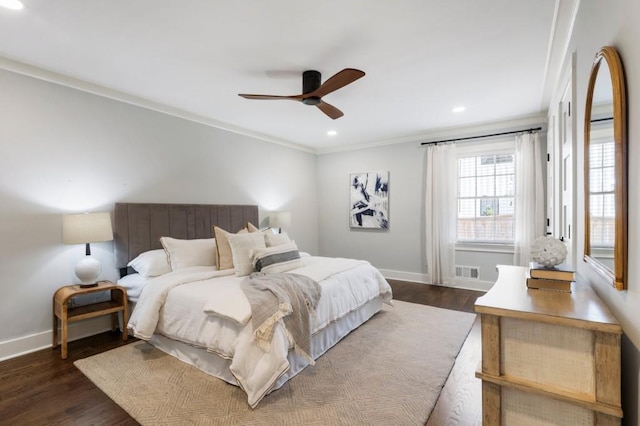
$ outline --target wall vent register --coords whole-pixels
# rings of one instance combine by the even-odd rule
[[[455,277],[468,279],[472,279],[479,280],[479,268],[474,266],[469,266],[455,265]]]

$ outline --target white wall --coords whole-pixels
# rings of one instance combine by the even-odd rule
[[[356,257],[367,260],[380,269],[386,277],[428,283],[425,256],[425,228],[424,224],[425,204],[425,189],[424,166],[425,150],[419,141],[357,150],[323,154],[318,157],[319,237],[321,255]],[[389,171],[389,227],[388,231],[376,230],[350,229],[348,221],[349,176],[352,172],[378,171]],[[456,264],[466,266],[478,266],[480,271],[480,280],[456,280],[456,287],[484,290],[488,290],[497,278],[496,264],[512,264],[514,253],[491,250],[460,249],[456,251]],[[469,128],[461,129],[459,134],[449,133],[444,139],[505,131],[505,125],[511,130],[531,127],[530,120],[519,124],[512,122],[499,123],[470,132]],[[545,152],[546,136],[541,131],[541,141]]]
[[[589,73],[595,54],[602,46],[613,45],[618,49],[625,69],[627,88],[628,124],[628,216],[629,220],[628,237],[628,291],[617,291],[591,271],[585,263],[578,261],[578,273],[588,281],[622,324],[624,333],[623,340],[622,366],[624,425],[640,425],[638,410],[640,403],[638,388],[640,381],[640,268],[640,229],[637,225],[640,221],[640,117],[640,51],[638,43],[640,39],[640,3],[636,0],[582,0],[568,53],[577,52],[577,109],[578,165],[584,162],[583,142],[584,120],[584,110]],[[578,180],[578,235],[584,235],[584,197],[582,192],[584,175],[579,167]],[[584,240],[579,238],[577,250],[580,255],[584,251]]]
[[[72,267],[84,252],[83,246],[63,246],[61,238],[61,214],[72,212],[112,210],[114,202],[257,204],[264,216],[268,211],[286,209],[292,212],[291,234],[301,249],[314,253],[318,250],[317,227],[316,156],[79,91],[6,71],[0,71],[0,295],[0,359],[50,344],[52,325],[51,297],[58,287],[76,282]],[[93,253],[102,260],[103,268],[102,279],[117,279],[113,256],[113,243],[92,244]]]
[[[375,148],[320,155],[318,161],[319,233],[319,248],[322,255],[360,258],[367,260],[380,269],[409,272],[420,275],[426,271],[421,267],[424,250],[421,243],[424,226],[422,218],[424,210],[422,194],[424,190],[422,167],[424,149],[420,148],[418,143],[379,147]],[[349,229],[349,205],[350,173],[378,171],[389,171],[389,211],[390,223],[388,231],[375,230]]]

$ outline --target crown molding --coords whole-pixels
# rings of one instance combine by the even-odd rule
[[[315,149],[289,141],[269,136],[261,133],[255,132],[184,110],[166,105],[155,101],[116,90],[97,84],[21,62],[5,57],[0,56],[0,68],[12,72],[99,96],[136,106],[169,115],[211,127],[239,134],[267,142],[308,153],[317,154]]]
[[[453,127],[438,129],[429,132],[403,138],[355,145],[330,147],[318,150],[318,155],[322,155],[327,154],[380,147],[390,145],[427,142],[431,140],[446,139],[473,136],[484,133],[490,133],[515,130],[524,126],[540,126],[546,129],[547,121],[547,111],[543,113],[518,117],[502,121],[481,123],[473,125],[461,127]]]
[[[55,84],[147,109],[219,129],[239,134],[292,149],[312,154],[319,155],[365,149],[414,142],[423,142],[432,139],[463,137],[482,132],[490,132],[522,126],[533,125],[546,125],[546,113],[520,117],[498,122],[483,123],[462,127],[436,129],[429,132],[397,139],[383,140],[360,144],[344,146],[336,146],[316,149],[235,126],[180,109],[93,83],[4,57],[0,56],[0,68],[12,72]]]
[[[541,102],[541,109],[546,109],[552,100],[554,90],[557,90],[564,70],[567,66],[567,61],[571,60],[568,54],[574,27],[576,22],[578,12],[580,5],[580,0],[556,0],[553,19],[550,31],[544,73]]]

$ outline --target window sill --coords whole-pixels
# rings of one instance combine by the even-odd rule
[[[512,254],[514,253],[514,248],[513,244],[486,243],[477,243],[466,242],[462,243],[456,243],[455,248],[458,251],[481,252],[509,253]]]

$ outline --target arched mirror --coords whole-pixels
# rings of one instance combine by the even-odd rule
[[[585,198],[585,249],[584,260],[620,290],[626,289],[627,251],[627,157],[626,98],[624,74],[620,57],[616,49],[610,46],[605,46],[597,53],[591,70],[586,101],[584,136]]]

